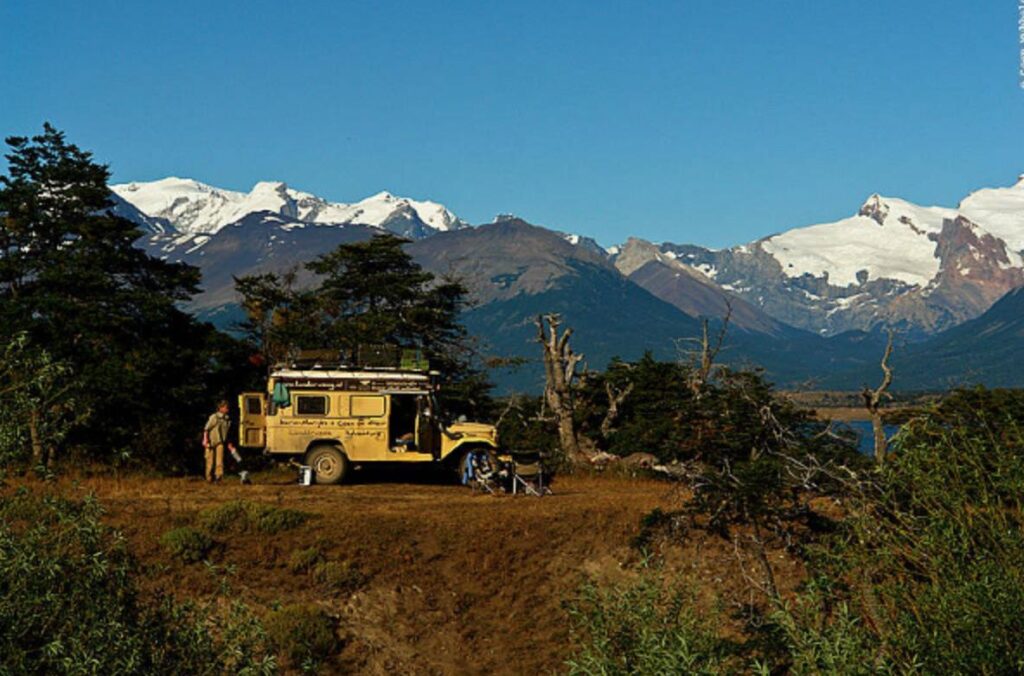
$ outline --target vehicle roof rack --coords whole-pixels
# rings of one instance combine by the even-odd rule
[[[357,370],[430,372],[429,363],[420,349],[416,349],[374,345],[368,346],[360,346],[355,352],[355,358],[341,350],[327,349],[312,349],[300,350],[290,359],[278,366],[302,370]]]

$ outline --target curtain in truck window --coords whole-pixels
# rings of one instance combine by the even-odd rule
[[[326,396],[305,396],[301,395],[296,397],[296,414],[313,416],[320,415],[326,415],[328,408]]]

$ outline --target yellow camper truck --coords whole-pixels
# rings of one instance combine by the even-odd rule
[[[265,392],[246,392],[239,397],[240,416],[239,439],[242,447],[263,449],[268,454],[300,458],[313,469],[316,483],[335,484],[343,481],[353,466],[376,462],[450,463],[453,468],[472,450],[498,449],[497,432],[493,425],[468,422],[443,423],[437,403],[437,373],[424,371],[362,368],[281,369],[271,372]]]

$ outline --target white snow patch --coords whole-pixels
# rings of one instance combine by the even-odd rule
[[[194,245],[185,251],[186,254],[191,253],[201,248],[205,244],[209,241],[210,237],[204,235],[195,237],[192,241]]]
[[[212,234],[252,213],[271,212],[288,219],[321,224],[358,224],[380,227],[392,217],[409,210],[431,229],[442,231],[464,227],[465,223],[439,203],[409,199],[382,192],[352,204],[330,202],[313,194],[292,189],[282,182],[259,182],[247,193],[226,190],[207,185],[191,179],[171,177],[151,182],[136,182],[111,186],[112,191],[150,217],[166,218],[183,234]]]
[[[848,309],[855,304],[863,302],[874,302],[869,293],[859,293],[853,295],[834,299],[832,302],[832,307],[827,311],[826,316],[831,316],[834,314]]]
[[[872,196],[865,205],[883,215],[881,224],[871,217],[858,215],[835,222],[795,229],[762,241],[761,247],[778,260],[787,276],[796,277],[807,274],[819,277],[827,274],[831,285],[846,286],[858,284],[858,273],[865,269],[869,279],[888,278],[924,287],[939,272],[939,261],[935,254],[936,245],[927,235],[941,231],[943,220],[957,217],[954,210],[937,207],[920,207],[900,199]]]
[[[718,270],[712,265],[708,263],[699,263],[699,264],[690,266],[700,271],[701,273],[710,278],[713,279],[717,276]]]
[[[989,233],[1005,241],[1009,249],[1015,252],[1024,251],[1024,175],[1016,184],[1010,187],[981,189],[971,194],[962,200],[958,208],[961,213],[972,221],[979,224]]]

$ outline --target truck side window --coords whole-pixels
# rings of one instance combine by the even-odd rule
[[[305,395],[300,395],[296,397],[296,415],[304,415],[309,416],[326,415],[328,408],[327,401],[327,397],[318,395],[313,396]]]
[[[350,399],[350,415],[353,417],[380,417],[385,415],[385,396],[352,395]]]
[[[262,411],[261,400],[257,397],[246,397],[246,413],[250,415],[261,415]]]

